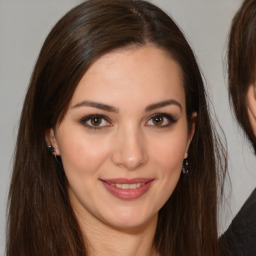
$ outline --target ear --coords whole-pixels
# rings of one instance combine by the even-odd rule
[[[45,134],[45,138],[47,145],[47,146],[51,146],[49,145],[53,146],[54,150],[53,155],[60,155],[58,145],[56,138],[54,129],[52,128],[48,130],[47,130]]]
[[[247,106],[248,114],[251,126],[255,136],[256,136],[256,82],[251,84],[250,83],[247,93]]]
[[[188,156],[188,153],[189,147],[194,135],[195,129],[196,124],[197,114],[196,112],[193,112],[191,116],[189,131],[187,140],[187,144],[185,153],[184,158],[185,160]]]

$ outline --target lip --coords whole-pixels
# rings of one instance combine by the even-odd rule
[[[109,192],[114,196],[120,199],[125,200],[134,200],[140,197],[146,193],[150,188],[155,179],[143,178],[126,179],[124,178],[119,178],[115,179],[100,179],[100,180],[108,192]],[[117,187],[116,188],[115,184],[118,184],[118,186],[125,184],[138,184],[138,187],[134,188],[127,188],[129,189]]]

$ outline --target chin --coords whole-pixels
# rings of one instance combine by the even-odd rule
[[[148,225],[149,222],[156,222],[157,224],[157,219],[158,213],[153,214],[149,215],[148,213],[143,215],[143,211],[129,211],[125,210],[120,212],[115,211],[115,213],[107,222],[108,224],[116,229],[118,229],[123,230],[121,229],[131,230],[135,229],[138,230],[138,229]]]

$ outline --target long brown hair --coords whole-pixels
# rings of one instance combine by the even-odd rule
[[[256,138],[251,127],[248,114],[247,103],[247,93],[250,84],[255,81],[256,63],[256,0],[245,0],[237,12],[232,21],[229,40],[228,51],[228,71],[229,93],[232,105],[237,119],[239,123],[244,130],[247,136],[251,142],[256,154]]]
[[[223,155],[209,117],[204,86],[200,72],[191,48],[180,30],[170,17],[157,7],[145,1],[135,0],[89,0],[76,7],[69,12],[57,23],[48,36],[42,48],[33,73],[22,111],[12,178],[9,197],[9,219],[7,245],[7,256],[61,256],[65,255],[80,256],[87,255],[83,237],[69,201],[66,178],[61,163],[61,159],[56,160],[49,154],[45,140],[45,132],[50,128],[55,127],[57,123],[61,122],[78,83],[90,65],[104,54],[118,48],[122,48],[130,45],[143,46],[149,43],[163,49],[169,53],[181,67],[185,91],[187,120],[190,124],[192,112],[197,112],[197,121],[194,135],[188,154],[190,174],[182,175],[174,192],[159,213],[158,223],[154,241],[154,245],[161,256],[179,255],[186,256],[212,256],[217,254],[217,180],[223,173],[225,164],[222,160]]]

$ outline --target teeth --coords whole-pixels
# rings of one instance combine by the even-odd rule
[[[112,183],[109,185],[114,186],[118,188],[125,189],[135,189],[140,187],[144,185],[146,183],[142,183],[128,184],[118,184]]]
[[[116,186],[118,188],[122,188],[122,184],[113,184],[113,186]]]
[[[134,189],[137,188],[137,184],[130,184],[130,189]]]
[[[146,183],[137,183],[136,186],[138,188],[144,185]]]
[[[122,184],[121,188],[123,189],[127,189],[131,187],[127,184]]]

